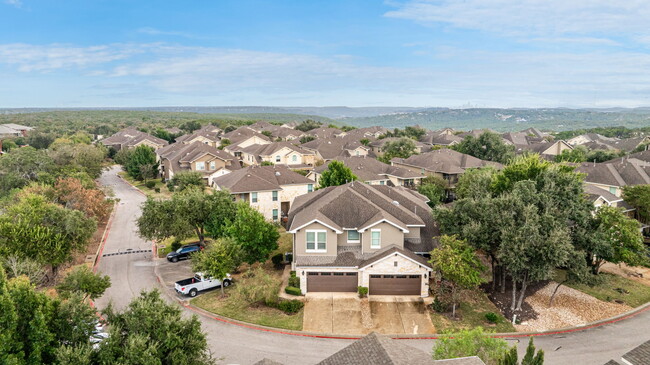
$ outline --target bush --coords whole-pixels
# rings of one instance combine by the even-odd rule
[[[234,290],[230,294],[235,297],[233,302],[237,302],[247,305],[262,303],[268,304],[277,302],[278,294],[282,281],[278,278],[270,275],[261,268],[257,267],[246,272],[239,281],[239,285],[235,286]]]
[[[439,313],[443,313],[447,312],[449,308],[448,304],[447,304],[442,301],[437,297],[435,297],[431,305],[432,308],[435,312]]]
[[[296,271],[292,271],[294,270],[290,271],[290,277],[296,277]]]
[[[369,291],[369,288],[367,287],[359,286],[358,289],[358,293],[360,298],[362,298],[366,297]]]
[[[284,259],[283,254],[280,253],[273,256],[272,256],[271,260],[275,267],[279,267],[281,266]]]
[[[298,312],[303,308],[304,304],[303,302],[293,299],[295,300],[287,300],[279,301],[277,304],[277,309],[281,310],[286,313],[289,314],[293,314]]]
[[[155,187],[154,191],[157,193],[160,193],[161,190],[160,187]]]
[[[485,312],[485,317],[488,322],[493,323],[495,324],[499,322],[499,318],[497,314],[492,312],[487,312],[486,314]]]
[[[156,184],[155,181],[150,180],[146,182],[145,185],[147,188],[152,189],[154,188]]]
[[[298,296],[302,295],[301,289],[299,287],[287,286],[285,289],[285,293],[292,295]]]
[[[295,288],[299,288],[300,286],[300,278],[298,277],[292,276],[294,277],[290,277],[288,281],[288,286],[295,287]]]
[[[291,262],[293,261],[293,254],[291,253],[289,253],[285,255],[285,257],[286,261]],[[294,274],[295,276],[295,271]]]
[[[168,190],[171,192],[174,192],[175,188],[174,184],[173,184],[170,179],[170,181],[166,184]]]
[[[178,239],[176,239],[172,242],[171,247],[171,251],[175,251],[179,249],[182,245],[180,240]]]

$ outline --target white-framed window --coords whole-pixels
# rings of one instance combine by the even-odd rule
[[[297,157],[297,155],[293,155],[292,158],[292,162],[297,162],[298,155]]]
[[[356,157],[357,156],[361,155],[360,154],[360,153],[357,149],[355,152]]]
[[[380,181],[380,185],[385,185],[385,181],[381,180],[383,181]]]
[[[276,155],[275,160],[277,162],[281,162],[281,157],[280,155]]]
[[[215,170],[216,168],[216,163],[215,161],[211,161],[209,167],[210,165],[210,170]]]
[[[257,192],[253,192],[252,194],[251,192],[251,202],[253,203],[257,203],[258,201],[258,194]]]
[[[205,170],[205,162],[196,162],[195,166],[196,168],[196,170],[201,170],[199,171]]]
[[[326,252],[326,230],[306,230],[306,252]]]
[[[272,211],[273,221],[277,221],[278,219],[278,209],[273,209]]]
[[[347,233],[347,242],[350,243],[359,243],[360,241],[360,233],[356,230],[348,230]]]
[[[272,201],[278,201],[278,191],[272,191]]]
[[[609,187],[609,192],[613,194],[616,194],[617,190],[617,188],[615,187]]]
[[[381,230],[379,229],[372,229],[371,232],[371,238],[370,247],[374,249],[376,248],[380,248],[381,246]]]
[[[313,184],[308,184],[307,189],[308,187],[308,193],[314,192],[313,191]]]

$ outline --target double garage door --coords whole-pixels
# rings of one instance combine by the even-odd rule
[[[356,272],[307,272],[307,292],[356,292],[358,284],[358,277]]]
[[[374,295],[421,295],[421,282],[422,278],[421,275],[370,275],[369,286],[369,294]]]

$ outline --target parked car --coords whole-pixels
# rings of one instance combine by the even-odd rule
[[[202,273],[196,273],[194,277],[175,282],[175,290],[179,293],[193,297],[197,295],[199,291],[201,291],[221,286],[227,287],[232,284],[231,274],[227,274],[226,278],[223,279],[223,285],[222,281],[217,279],[204,277]]]
[[[199,243],[188,244],[183,246],[178,249],[167,254],[167,260],[174,263],[179,261],[190,258],[190,255],[203,249],[203,246]]]

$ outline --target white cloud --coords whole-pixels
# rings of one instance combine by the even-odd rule
[[[4,3],[18,8],[21,8],[23,4],[21,0],[5,0]]]
[[[398,9],[385,13],[387,17],[410,19],[425,24],[447,24],[457,28],[478,30],[515,37],[560,37],[564,35],[610,34],[629,35],[648,34],[647,21],[650,17],[650,8],[646,0],[630,0],[622,1],[600,0],[438,0],[413,0],[396,5]]]
[[[137,30],[138,33],[150,35],[155,36],[171,36],[187,38],[194,39],[204,39],[204,37],[197,36],[191,33],[178,31],[169,31],[161,30],[156,28],[148,27],[144,27]]]

